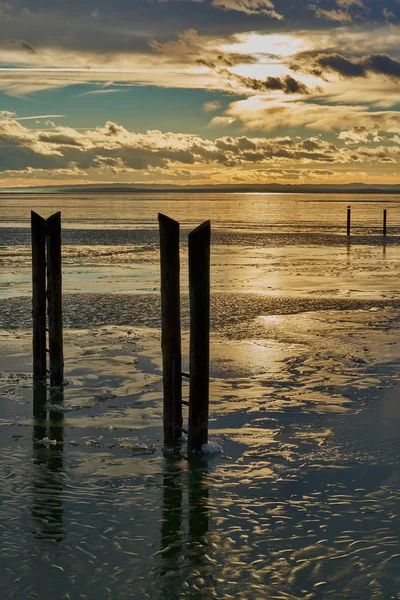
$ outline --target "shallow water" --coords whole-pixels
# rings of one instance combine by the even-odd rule
[[[292,599],[345,598],[351,600],[400,598],[400,465],[400,373],[400,299],[398,291],[400,247],[397,227],[400,197],[366,197],[362,203],[343,197],[285,197],[274,195],[220,195],[204,199],[167,196],[153,198],[51,198],[42,196],[0,199],[0,434],[1,564],[6,599],[54,598],[195,598]],[[184,369],[188,370],[187,233],[190,224],[213,218],[210,441],[218,452],[187,458],[185,441],[172,450],[162,446],[162,403],[156,214],[159,210],[182,220],[183,346]],[[61,208],[64,222],[64,298],[66,381],[63,395],[45,390],[45,413],[32,415],[29,212],[32,207],[45,216]],[[384,245],[377,225],[383,206],[389,206],[390,235]],[[355,229],[349,244],[343,230],[348,203],[352,203]]]

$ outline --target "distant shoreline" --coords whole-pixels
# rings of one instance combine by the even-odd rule
[[[113,187],[79,186],[75,187],[65,186],[25,188],[7,188],[0,191],[0,196],[17,196],[35,194],[48,195],[105,194],[175,194],[241,194],[246,193],[251,194],[302,194],[369,195],[400,195],[400,186],[370,187],[356,187],[350,183],[348,187],[338,186],[315,187],[289,186],[262,186],[258,187],[250,186],[226,187],[222,186],[210,187],[189,187],[185,188],[175,187],[164,188],[136,187]]]

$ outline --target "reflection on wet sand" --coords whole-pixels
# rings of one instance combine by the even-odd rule
[[[34,387],[34,418],[32,447],[33,461],[32,502],[31,514],[34,523],[33,534],[37,539],[56,541],[62,541],[64,537],[63,482],[63,476],[64,414],[58,410],[48,410],[48,419],[46,419],[46,403],[47,391],[44,385]],[[50,404],[59,406],[63,405],[63,392],[58,390],[50,390]]]
[[[203,459],[199,456],[191,457],[188,464],[182,457],[175,456],[166,458],[163,479],[163,500],[161,530],[161,549],[162,561],[160,567],[160,587],[161,597],[170,600],[181,598],[183,594],[200,592],[196,584],[197,577],[204,577],[204,568],[209,561],[210,550],[208,541],[209,525],[209,506],[208,471]],[[187,488],[187,498],[188,506],[186,510],[184,492]]]
[[[351,240],[349,239],[347,240],[346,251],[346,260],[347,266],[350,266],[351,262]]]
[[[192,561],[193,566],[197,566],[196,561],[200,566],[204,561],[204,554],[206,551],[206,541],[205,537],[209,530],[209,503],[208,472],[201,458],[195,456],[190,458],[189,467],[189,487],[188,491],[189,499],[189,539],[193,550]]]

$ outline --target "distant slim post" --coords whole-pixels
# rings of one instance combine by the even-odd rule
[[[61,261],[61,213],[57,212],[46,220],[47,267],[47,287],[48,309],[49,347],[50,371],[50,386],[61,386],[63,382],[64,374],[63,339],[62,308],[62,284]]]
[[[190,451],[200,451],[203,444],[208,442],[209,391],[209,387],[210,299],[210,248],[211,226],[209,220],[198,227],[189,234],[189,277],[190,299],[190,382],[188,447]]]
[[[387,211],[385,208],[383,211],[383,236],[386,236],[387,232]]]
[[[33,329],[33,378],[34,384],[41,383],[45,383],[46,379],[46,266],[45,243],[45,220],[36,213],[31,210],[31,229],[32,251],[32,307]]]
[[[179,231],[179,223],[162,214],[158,215],[160,238],[161,297],[161,322],[162,328],[161,341],[163,360],[163,409],[164,443],[168,444],[182,437],[182,396],[181,351],[180,285]]]
[[[347,236],[350,236],[351,230],[351,209],[349,206],[347,209]]]

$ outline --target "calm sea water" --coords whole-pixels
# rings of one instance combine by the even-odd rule
[[[154,196],[7,196],[0,199],[0,524],[2,539],[0,558],[5,599],[41,598],[170,599],[186,598],[295,599],[344,598],[351,600],[400,598],[400,468],[400,374],[400,293],[400,196],[364,197],[239,194],[203,196],[166,194]],[[184,369],[188,369],[187,231],[207,218],[212,220],[212,290],[210,455],[187,457],[185,441],[175,449],[163,448],[157,211],[182,222],[182,304]],[[66,386],[63,393],[47,390],[47,418],[32,415],[29,210],[48,216],[62,210]],[[352,237],[346,238],[346,206],[352,205]],[[381,237],[382,209],[388,209],[388,239]]]
[[[346,206],[353,205],[353,222],[357,230],[365,228],[380,231],[383,208],[389,209],[389,224],[396,227],[400,226],[399,195],[358,195],[348,196],[341,194],[259,194],[255,193],[239,194],[206,194],[200,197],[196,194],[159,193],[153,196],[149,194],[99,194],[76,194],[55,196],[39,194],[2,196],[0,203],[0,219],[3,224],[28,225],[30,218],[29,210],[33,209],[46,216],[62,208],[64,226],[70,228],[133,229],[143,226],[154,227],[158,212],[163,212],[185,225],[191,225],[208,218],[216,227],[231,228],[236,225],[242,230],[260,228],[264,231],[276,227],[300,230],[315,227],[343,233],[346,222]]]

